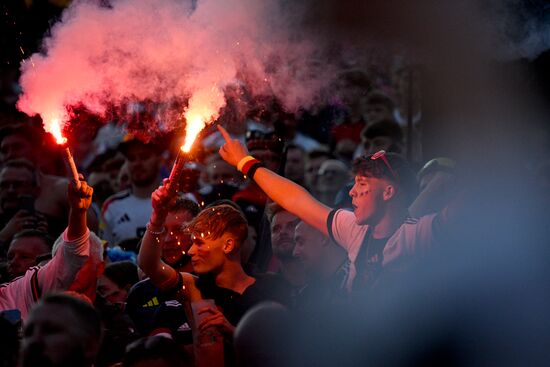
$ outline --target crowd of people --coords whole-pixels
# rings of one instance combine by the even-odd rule
[[[205,127],[186,160],[180,182],[171,182],[168,178],[181,137],[180,132],[151,133],[132,129],[126,121],[104,121],[81,110],[67,134],[80,174],[78,183],[67,176],[60,150],[38,120],[14,112],[0,122],[0,319],[0,364],[7,366],[233,366],[478,365],[541,361],[537,344],[547,340],[549,330],[541,331],[548,319],[538,320],[540,303],[522,288],[523,275],[508,266],[512,257],[518,268],[525,265],[523,252],[504,245],[494,253],[483,213],[493,214],[499,209],[483,207],[493,188],[473,184],[457,157],[430,156],[422,145],[425,132],[416,67],[389,68],[351,67],[339,76],[338,86],[322,105],[310,110],[287,111],[275,96],[248,96],[244,87],[237,102],[228,89],[228,101],[215,124]],[[537,165],[525,162],[541,189],[547,189],[550,178],[548,162]],[[517,294],[533,309],[521,322],[508,318],[518,312]],[[159,121],[143,112],[128,117],[138,127]],[[246,112],[236,111],[235,102],[245,105]],[[482,261],[487,252],[491,254],[491,266]],[[510,335],[527,336],[522,340],[509,340]],[[539,332],[535,343],[531,330]],[[483,241],[488,247],[475,247]]]
[[[407,143],[406,124],[396,118],[398,110],[392,96],[367,84],[368,76],[356,70],[342,76],[348,85],[357,84],[339,105],[329,106],[317,116],[286,112],[273,96],[255,99],[245,120],[207,128],[184,167],[181,182],[168,181],[174,153],[172,148],[182,137],[174,135],[156,136],[146,141],[115,123],[95,124],[82,117],[70,135],[86,134],[87,139],[73,138],[73,150],[81,175],[79,183],[67,178],[58,152],[39,122],[27,119],[0,128],[1,280],[0,302],[6,330],[22,329],[21,341],[14,332],[9,345],[21,345],[20,359],[14,348],[6,349],[11,365],[94,366],[183,365],[265,365],[289,362],[288,355],[278,350],[285,342],[272,340],[283,323],[294,315],[316,314],[320,306],[350,307],[397,271],[404,272],[408,264],[437,245],[435,232],[443,229],[450,218],[437,214],[450,204],[455,193],[454,162],[449,158],[435,158],[419,170],[425,160],[405,156]],[[311,134],[301,126],[316,118],[319,135]],[[261,325],[273,316],[281,325]]]

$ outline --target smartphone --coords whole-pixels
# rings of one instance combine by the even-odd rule
[[[8,310],[0,311],[0,316],[8,321],[13,325],[17,326],[21,324],[21,314],[19,310],[17,309],[12,309]]]
[[[20,209],[24,210],[30,213],[34,213],[35,211],[35,199],[33,196],[29,195],[22,195],[20,196],[19,197],[19,201]]]

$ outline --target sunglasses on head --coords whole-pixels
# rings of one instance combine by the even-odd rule
[[[380,159],[382,160],[395,179],[398,181],[399,177],[389,162],[386,156],[386,152],[383,150],[381,150],[371,155],[370,159],[374,161]]]

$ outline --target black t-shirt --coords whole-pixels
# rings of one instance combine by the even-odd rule
[[[183,305],[178,300],[175,292],[164,292],[153,285],[149,278],[139,282],[132,287],[129,293],[126,306],[126,311],[134,323],[138,331],[142,335],[149,335],[154,329],[169,329],[177,342],[181,344],[192,344],[192,336],[190,324],[187,319]]]
[[[272,274],[262,274],[264,275],[255,276],[256,282],[251,285],[241,294],[225,288],[218,287],[215,283],[213,277],[209,275],[201,275],[196,283],[204,299],[213,299],[225,317],[232,325],[236,326],[239,321],[248,310],[257,304],[264,301],[271,301],[278,302],[285,305],[289,304],[290,291],[279,276]]]

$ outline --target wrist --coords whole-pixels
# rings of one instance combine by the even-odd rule
[[[160,225],[158,226],[150,222],[146,224],[146,230],[153,235],[158,236],[164,233],[165,231],[165,229],[163,225]]]
[[[243,167],[244,167],[246,163],[257,159],[250,155],[246,155],[248,156],[243,157],[238,163],[236,167],[238,171],[243,172]]]
[[[260,161],[256,160],[253,161],[251,161],[246,164],[243,170],[243,174],[247,177],[252,180],[254,179],[254,176],[258,168],[265,167]]]

